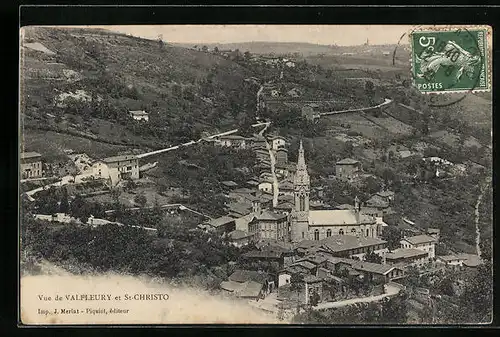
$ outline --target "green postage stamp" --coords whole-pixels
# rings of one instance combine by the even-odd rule
[[[422,93],[434,93],[474,91],[491,91],[491,27],[449,27],[437,26],[430,28],[420,29],[418,28],[409,33],[411,49],[411,60],[412,74],[415,87]]]

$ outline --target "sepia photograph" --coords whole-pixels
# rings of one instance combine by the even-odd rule
[[[27,26],[20,28],[19,129],[19,211],[20,325],[158,324],[444,325],[489,324],[493,321],[492,80],[492,30],[490,26],[330,25],[113,25],[107,26]]]

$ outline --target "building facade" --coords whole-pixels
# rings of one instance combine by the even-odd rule
[[[293,182],[294,186],[294,208],[291,212],[291,240],[296,243],[305,240],[320,240],[335,235],[350,235],[377,238],[381,231],[378,227],[382,224],[377,222],[376,218],[364,213],[361,208],[361,204],[356,196],[353,210],[310,210],[310,179],[307,170],[302,142],[300,142],[297,168],[295,173]]]
[[[342,180],[350,180],[356,177],[359,173],[361,169],[361,166],[359,161],[353,159],[347,158],[337,162],[335,168],[336,173],[336,177]]]
[[[119,171],[121,179],[127,179],[125,178],[134,179],[139,179],[139,169],[138,158],[134,155],[121,155],[119,156],[109,157],[102,160],[107,166],[109,170],[116,169]]]
[[[427,235],[416,235],[418,236],[407,237],[403,238],[400,242],[401,248],[412,249],[416,249],[428,252],[429,256],[429,260],[435,258],[435,244],[436,242],[434,238]]]
[[[20,159],[21,177],[22,179],[39,178],[43,176],[42,157],[40,153],[34,152],[24,152],[20,154]]]

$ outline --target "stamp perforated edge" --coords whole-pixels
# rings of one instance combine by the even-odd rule
[[[422,26],[417,26],[413,29],[407,32],[407,36],[410,44],[410,72],[412,79],[412,83],[414,88],[423,94],[436,94],[441,95],[445,94],[462,93],[491,92],[492,86],[492,64],[493,50],[492,27],[487,25],[428,25]],[[431,32],[448,31],[459,30],[457,29],[480,30],[485,30],[486,34],[486,51],[485,56],[486,60],[485,64],[486,70],[485,69],[487,80],[487,88],[483,89],[472,89],[452,90],[430,91],[421,91],[416,88],[414,76],[413,49],[413,44],[412,33],[417,32]]]

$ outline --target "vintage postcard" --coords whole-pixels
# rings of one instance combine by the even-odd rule
[[[492,249],[492,29],[484,26],[312,25],[147,25],[141,26],[27,26],[20,29],[20,129],[19,198],[20,325],[167,324],[486,324],[492,322],[493,300]]]

